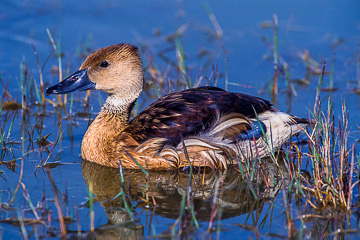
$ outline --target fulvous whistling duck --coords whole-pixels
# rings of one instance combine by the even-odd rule
[[[79,70],[61,82],[47,89],[46,94],[63,94],[78,90],[98,89],[109,94],[100,112],[88,128],[82,141],[81,150],[81,155],[83,159],[103,165],[112,167],[135,168],[158,170],[176,169],[189,166],[206,166],[218,169],[223,169],[232,164],[236,164],[240,161],[268,156],[273,151],[280,148],[284,142],[309,124],[309,120],[290,115],[276,110],[269,101],[242,93],[232,93],[216,87],[199,87],[171,93],[159,98],[130,121],[130,114],[137,99],[143,90],[144,82],[144,73],[139,52],[135,45],[120,43],[97,50],[86,58]]]

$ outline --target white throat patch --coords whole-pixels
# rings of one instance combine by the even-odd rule
[[[102,108],[102,110],[109,111],[126,111],[127,108],[136,100],[138,96],[134,95],[132,97],[124,98],[119,97],[115,95],[109,95],[104,104]]]

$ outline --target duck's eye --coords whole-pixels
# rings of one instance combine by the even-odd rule
[[[105,68],[109,66],[109,63],[107,61],[103,61],[102,63],[101,61],[100,67]]]

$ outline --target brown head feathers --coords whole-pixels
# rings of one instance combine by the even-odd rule
[[[106,47],[102,48],[92,53],[88,56],[78,70],[82,70],[89,67],[94,65],[101,64],[101,62],[108,59],[111,60],[116,61],[120,61],[126,59],[132,60],[133,65],[134,64],[139,64],[139,62],[141,66],[140,55],[137,47],[131,44],[123,43],[118,43],[120,44],[116,44]]]

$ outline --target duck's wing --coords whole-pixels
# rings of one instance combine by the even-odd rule
[[[148,107],[132,120],[129,127],[125,131],[127,132],[138,141],[141,142],[157,137],[168,138],[167,144],[176,145],[184,138],[189,136],[204,135],[212,131],[220,136],[227,137],[233,137],[237,135],[241,138],[241,134],[254,129],[254,125],[249,119],[254,119],[256,115],[268,111],[274,111],[271,103],[263,99],[245,94],[228,92],[216,87],[200,87],[186,90],[169,94],[160,98]]]

